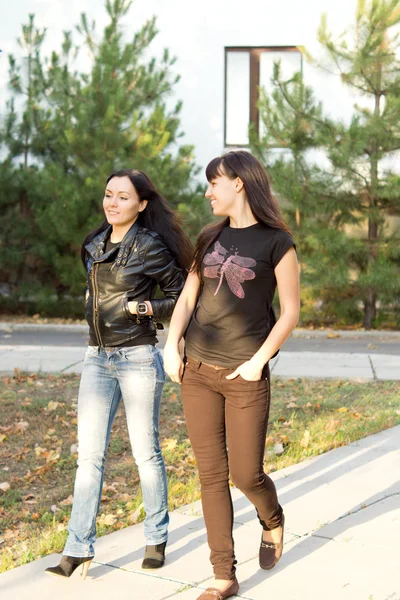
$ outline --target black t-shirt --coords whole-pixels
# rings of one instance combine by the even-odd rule
[[[112,243],[110,237],[109,237],[106,242],[105,252],[107,253],[111,250],[120,245],[120,242]]]
[[[209,364],[230,368],[235,368],[252,357],[265,341],[272,327],[271,320],[271,307],[277,283],[274,272],[275,268],[294,242],[291,236],[286,232],[258,223],[245,228],[225,227],[214,244],[206,252],[201,268],[203,284],[200,296],[185,337],[187,356]]]

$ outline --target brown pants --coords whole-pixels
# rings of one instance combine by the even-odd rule
[[[269,381],[269,368],[267,364],[261,381],[250,382],[238,377],[232,381],[225,378],[233,370],[225,369],[219,370],[189,358],[185,368],[182,384],[182,396],[188,432],[197,462],[201,484],[201,498],[215,578],[228,580],[234,577],[236,564],[232,534],[233,524],[233,509],[229,485],[229,472],[233,482],[255,506],[261,526],[267,530],[281,526],[282,510],[279,504],[274,483],[263,471],[263,460],[270,402]]]

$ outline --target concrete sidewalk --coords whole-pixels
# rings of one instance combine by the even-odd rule
[[[273,474],[286,517],[285,547],[282,560],[272,572],[259,570],[257,557],[261,531],[254,509],[238,490],[233,489],[235,516],[234,536],[238,561],[239,597],[251,600],[281,599],[288,600],[400,600],[400,481],[400,425]],[[53,555],[0,575],[0,596],[2,600],[167,600],[175,597],[180,600],[195,600],[210,583],[211,568],[208,559],[209,553],[200,502],[172,512],[166,564],[162,569],[150,572],[139,569],[145,545],[142,523],[98,539],[96,546],[96,556],[85,582],[75,572],[69,581],[50,577],[44,574],[45,567],[59,563],[59,555]]]
[[[396,355],[326,352],[289,352],[281,351],[276,359],[271,361],[271,370],[274,375],[286,377],[313,377],[317,378],[326,377],[361,380],[400,380],[400,354]],[[79,346],[6,346],[0,346],[0,373],[12,373],[15,368],[29,372],[48,372],[81,373],[86,348]]]

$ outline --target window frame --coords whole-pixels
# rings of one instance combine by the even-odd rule
[[[249,125],[253,123],[257,136],[259,133],[259,123],[258,96],[260,77],[260,55],[264,52],[296,52],[300,54],[300,71],[303,72],[303,54],[299,46],[226,46],[224,49],[224,144],[225,148],[242,147],[248,147],[250,143],[244,144],[227,144],[226,140],[227,128],[227,95],[228,73],[227,64],[228,66],[228,53],[235,52],[249,52],[249,59],[250,63],[249,68],[250,73],[249,100]]]

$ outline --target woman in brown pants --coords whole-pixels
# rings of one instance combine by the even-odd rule
[[[164,352],[165,368],[173,381],[182,382],[182,396],[189,435],[197,461],[201,484],[201,497],[215,579],[213,587],[206,590],[197,600],[222,600],[237,593],[239,585],[235,575],[235,558],[232,534],[233,510],[229,486],[229,473],[234,483],[255,506],[262,529],[260,552],[260,567],[266,569],[273,568],[282,555],[284,518],[273,481],[262,470],[270,400],[269,377],[269,362],[296,326],[299,314],[299,276],[294,243],[271,191],[266,173],[260,162],[248,152],[234,151],[212,160],[207,167],[206,174],[209,185],[205,195],[210,201],[214,215],[226,218],[205,228],[198,238],[192,269],[174,311]],[[277,286],[282,311],[277,322],[274,317],[272,301]],[[185,359],[181,359],[178,344],[185,335]]]

